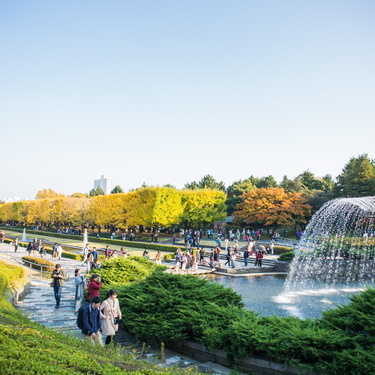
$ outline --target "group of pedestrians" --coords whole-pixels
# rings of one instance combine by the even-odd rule
[[[100,291],[102,287],[102,283],[98,274],[93,274],[87,283],[85,278],[81,273],[81,269],[77,268],[75,271],[74,283],[76,288],[75,295],[75,306],[74,310],[77,317],[85,297],[85,289],[87,292],[87,297],[89,304],[83,308],[82,317],[82,332],[84,339],[94,342],[101,346],[103,345],[102,334],[106,336],[104,345],[108,345],[112,342],[119,327],[119,322],[122,317],[116,290],[112,289],[108,291],[106,299],[102,302],[100,295]],[[54,295],[56,302],[55,309],[60,308],[62,287],[66,278],[66,274],[60,264],[56,264],[52,274],[52,281],[51,285],[54,291]]]
[[[176,271],[180,269],[184,271],[188,269],[189,269],[194,272],[198,270],[198,264],[197,257],[194,253],[189,250],[184,251],[184,252],[179,248],[178,248],[175,254],[175,258],[176,264],[175,269]]]

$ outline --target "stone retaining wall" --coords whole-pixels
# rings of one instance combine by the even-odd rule
[[[256,375],[285,375],[289,374],[296,375],[303,375],[308,373],[306,372],[295,369],[289,366],[281,364],[265,359],[253,357],[250,357],[234,363],[230,362],[227,358],[227,352],[220,350],[216,350],[211,352],[202,345],[195,341],[185,340],[180,342],[178,346],[170,346],[169,348],[174,351],[188,356],[201,362],[205,362],[209,361],[223,365],[228,367],[252,372]]]

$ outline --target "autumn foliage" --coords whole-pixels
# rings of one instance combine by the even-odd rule
[[[252,223],[257,222],[264,225],[277,227],[280,226],[293,225],[297,222],[302,223],[306,223],[306,218],[311,212],[311,206],[305,204],[301,193],[288,193],[282,188],[260,188],[243,194],[241,203],[237,204],[236,209],[233,215],[237,221],[242,221],[248,223]]]
[[[189,190],[180,190],[168,187],[145,187],[126,193],[93,196],[89,198],[63,197],[49,198],[0,204],[0,221],[7,222],[23,222],[30,225],[45,225],[58,227],[62,225],[71,225],[75,226],[86,225],[101,227],[106,226],[116,226],[120,228],[133,227],[139,225],[150,227],[163,226],[167,227],[175,224],[186,223],[199,225],[224,219],[226,215],[225,206],[226,195],[223,191],[207,189]]]

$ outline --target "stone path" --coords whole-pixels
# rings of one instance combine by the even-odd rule
[[[62,267],[69,277],[65,282],[62,291],[62,296],[59,310],[54,308],[55,302],[53,290],[50,286],[51,278],[41,278],[40,272],[27,268],[30,281],[30,287],[27,295],[16,304],[16,308],[29,317],[32,321],[36,321],[50,328],[63,332],[69,332],[77,337],[81,338],[81,332],[76,325],[76,317],[74,313],[75,302],[74,269],[81,268],[82,275],[87,269],[79,262],[68,258],[64,258],[53,263],[60,263]],[[203,363],[179,354],[169,350],[164,351],[165,363],[160,362],[161,355],[160,349],[151,347],[143,360],[162,366],[169,367],[177,366],[181,368],[190,369],[198,368],[199,371],[209,374],[229,375],[232,370],[228,368],[215,363],[209,362]],[[121,329],[115,337],[116,342],[122,344],[136,357],[140,357],[142,350],[142,344]],[[0,243],[0,260],[2,259],[16,263],[21,264],[22,262],[21,258],[27,254],[25,248],[19,248],[15,254],[13,246],[4,243]],[[51,255],[47,255],[47,259],[52,261]]]

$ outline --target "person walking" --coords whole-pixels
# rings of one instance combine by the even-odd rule
[[[262,264],[263,254],[261,250],[259,250],[256,255],[256,259],[255,266],[259,265],[257,266],[262,267]]]
[[[107,336],[105,341],[105,345],[109,345],[113,341],[115,334],[118,330],[119,322],[122,317],[116,290],[112,289],[107,292],[107,299],[101,304],[100,308],[102,320],[101,325],[101,330],[103,334]]]
[[[155,264],[161,265],[161,261],[162,255],[160,251],[159,250],[155,256],[154,261],[155,259]]]
[[[62,269],[60,264],[56,264],[54,269],[52,273],[52,276],[53,280],[51,284],[53,286],[56,303],[55,307],[57,310],[60,306],[61,298],[62,287],[64,283],[65,278],[65,273]]]
[[[235,253],[234,249],[230,248],[230,264],[232,268],[235,268],[236,253]]]
[[[16,253],[18,249],[19,243],[19,239],[20,238],[16,237],[13,242],[14,246],[14,252]]]
[[[35,238],[32,244],[32,256],[35,257],[37,256],[38,252],[39,243],[37,239]]]
[[[83,254],[84,258],[82,264],[83,265],[85,265],[87,261],[87,258],[89,250],[89,245],[88,243],[84,246],[83,250]]]
[[[92,275],[87,287],[87,296],[89,300],[92,300],[95,296],[100,297],[100,290],[102,286],[102,282],[101,282],[98,274],[94,274]]]
[[[205,252],[204,248],[201,247],[199,251],[199,263],[200,265],[204,264],[204,260]]]
[[[26,250],[27,250],[29,258],[31,256],[32,246],[32,242],[29,242],[29,243]]]
[[[103,346],[102,340],[102,336],[100,332],[101,325],[100,312],[100,307],[101,301],[100,297],[96,296],[88,306],[86,306],[83,312],[83,327],[82,332],[84,339],[95,343],[100,346]]]
[[[62,254],[63,249],[62,248],[60,244],[57,244],[57,254],[58,260],[61,260]]]
[[[244,251],[243,255],[244,261],[245,268],[248,264],[249,254],[250,254],[248,249],[247,247]]]
[[[43,258],[43,256],[46,256],[46,253],[45,246],[41,246],[41,247],[39,251],[40,257]]]
[[[77,314],[79,309],[81,306],[84,296],[84,290],[86,285],[84,276],[81,275],[81,269],[77,268],[76,270],[75,268],[75,285],[76,289],[75,298],[76,303],[75,306],[75,314]]]
[[[93,254],[90,248],[88,251],[86,262],[87,266],[87,271],[88,273],[91,269],[94,262],[94,259]]]

